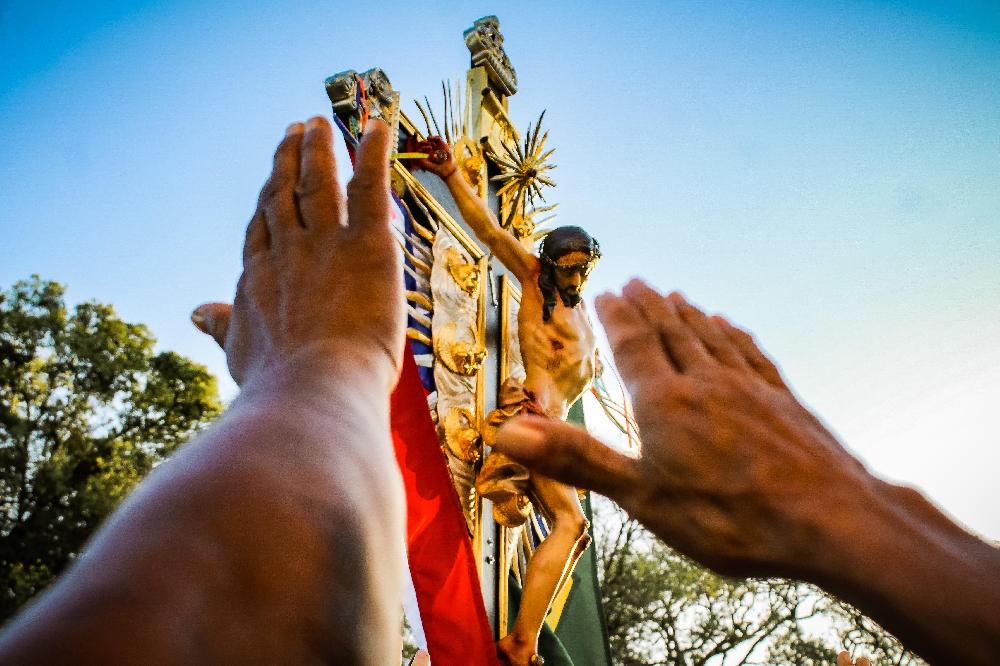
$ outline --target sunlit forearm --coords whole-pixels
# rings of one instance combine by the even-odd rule
[[[1000,576],[1000,551],[961,529],[916,491],[879,481],[868,500],[841,514],[845,519],[830,527],[831,543],[817,582],[858,607],[863,613],[877,618],[908,647],[933,663],[993,664],[1000,649]]]
[[[388,663],[398,625],[399,587],[402,569],[402,499],[389,439],[386,393],[351,397],[349,383],[299,377],[298,389],[280,385],[250,387],[220,422],[159,468],[98,535],[76,567],[7,634],[5,663],[63,653],[69,645],[100,662],[132,657],[143,660],[298,660],[333,659],[342,663]]]

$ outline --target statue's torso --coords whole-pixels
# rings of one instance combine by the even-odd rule
[[[595,336],[586,311],[582,304],[574,308],[567,307],[558,301],[548,322],[542,320],[542,293],[536,284],[524,285],[518,320],[521,354],[526,374],[525,387],[534,393],[540,403],[550,415],[562,419],[566,417],[569,408],[589,387],[594,377]]]

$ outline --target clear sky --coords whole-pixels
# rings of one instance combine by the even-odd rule
[[[70,299],[112,302],[126,319],[148,323],[162,346],[189,355],[225,377],[223,355],[190,325],[187,314],[202,300],[230,300],[239,270],[239,245],[273,150],[287,122],[330,111],[321,80],[337,71],[381,66],[405,99],[439,94],[441,78],[463,79],[469,58],[460,33],[478,16],[497,13],[522,90],[510,100],[512,116],[522,128],[545,107],[555,154],[559,222],[583,225],[599,238],[606,257],[593,276],[590,296],[639,274],[753,329],[806,400],[864,460],[883,475],[916,483],[963,523],[1000,540],[1000,8],[995,4],[876,2],[621,3],[539,2],[468,3],[142,2],[0,2],[0,287],[34,273],[68,284]]]

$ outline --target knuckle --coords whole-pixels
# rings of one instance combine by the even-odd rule
[[[662,388],[662,396],[668,406],[673,408],[697,406],[703,402],[705,397],[703,388],[700,383],[691,381],[686,378],[682,377],[665,384]]]
[[[376,185],[375,180],[371,175],[363,173],[356,173],[354,177],[348,182],[346,189],[349,198],[367,197],[375,188]]]
[[[280,195],[282,188],[282,184],[276,173],[272,176],[264,186],[261,191],[259,199],[259,205],[266,207],[274,202]]]
[[[300,179],[296,186],[295,192],[299,198],[309,198],[326,194],[328,189],[325,185],[323,178],[318,174],[304,174]]]
[[[647,335],[643,335],[636,333],[630,333],[619,337],[611,343],[615,351],[615,355],[619,357],[640,360],[649,355],[658,352],[653,347],[652,342]],[[635,369],[643,372],[649,369],[649,365],[641,363]]]
[[[738,327],[734,327],[733,330],[738,341],[740,341],[743,345],[756,348],[757,345],[754,336],[747,331]]]
[[[649,330],[632,325],[623,325],[617,327],[611,333],[609,341],[617,353],[631,354],[646,353],[650,351],[654,346],[654,340]]]

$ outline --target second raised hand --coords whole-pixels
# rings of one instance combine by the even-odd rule
[[[373,119],[359,145],[354,176],[348,184],[346,198],[337,180],[330,123],[320,116],[303,123],[292,123],[275,153],[272,174],[260,193],[257,209],[247,229],[243,270],[234,304],[212,303],[199,306],[191,317],[201,330],[213,336],[225,350],[231,373],[240,386],[249,383],[256,373],[303,356],[309,358],[299,365],[337,373],[353,372],[349,365],[356,364],[360,375],[379,379],[378,387],[391,386],[399,371],[404,325],[398,251],[389,227],[388,162],[388,130],[383,122]]]
[[[618,295],[599,296],[596,307],[632,399],[644,446],[638,458],[613,450],[574,427],[545,419],[524,417],[511,422],[498,432],[497,448],[541,472],[569,484],[590,488],[610,497],[670,545],[718,571],[734,575],[763,575],[782,567],[787,576],[814,559],[815,531],[829,518],[825,506],[861,501],[874,480],[788,389],[775,366],[746,333],[718,317],[709,317],[677,293],[664,297],[641,281],[633,280]],[[824,502],[817,502],[817,488],[823,488]]]

